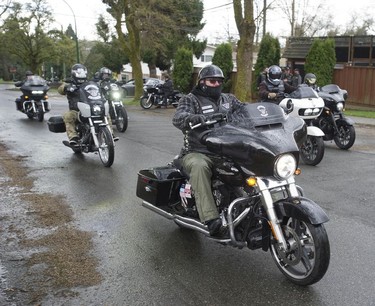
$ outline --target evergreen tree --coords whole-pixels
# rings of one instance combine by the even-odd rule
[[[328,39],[322,40],[317,38],[313,43],[306,57],[305,69],[305,73],[314,73],[317,78],[317,85],[321,86],[332,83],[334,67],[336,62],[335,47],[335,43],[333,39]]]
[[[222,43],[216,48],[212,61],[213,64],[221,68],[223,72],[225,79],[225,81],[223,87],[223,92],[229,92],[231,88],[231,81],[230,77],[233,70],[232,49],[232,47],[230,43]]]
[[[172,76],[175,88],[178,88],[182,93],[187,93],[191,90],[192,86],[191,82],[192,78],[193,68],[193,52],[190,50],[185,48],[181,48],[177,50],[174,62],[174,67]]]

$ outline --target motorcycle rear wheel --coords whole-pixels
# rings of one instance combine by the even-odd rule
[[[105,167],[109,167],[113,164],[114,160],[114,143],[112,135],[108,127],[107,126],[99,128],[98,137],[99,146],[98,150],[99,152],[99,156],[102,162]]]
[[[339,132],[334,135],[334,141],[335,143],[340,149],[347,150],[353,146],[356,137],[355,130],[354,126],[348,125],[344,124],[346,125],[339,125],[338,127],[338,131]]]
[[[328,237],[325,228],[323,224],[318,225],[314,225],[298,219],[291,217],[284,222],[282,227],[285,238],[290,248],[286,252],[278,250],[276,243],[271,243],[270,252],[277,266],[284,276],[292,282],[298,285],[303,286],[311,285],[319,281],[325,274],[328,268],[330,259],[330,247]]]
[[[306,141],[305,141],[300,149],[300,156],[304,163],[308,165],[312,165],[314,166],[320,163],[323,158],[325,149],[324,144],[323,138],[322,137],[312,136],[308,135]]]
[[[145,109],[150,109],[152,107],[153,103],[153,98],[150,96],[143,96],[142,98],[141,96],[140,103],[141,107]]]
[[[125,132],[128,126],[128,116],[126,111],[125,108],[120,106],[120,107],[117,108],[117,116],[115,121],[116,127],[119,132]]]

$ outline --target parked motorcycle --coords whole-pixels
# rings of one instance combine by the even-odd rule
[[[114,124],[119,132],[125,132],[128,126],[128,115],[124,106],[122,102],[123,92],[122,88],[118,85],[116,83],[104,81],[101,87],[104,96],[109,104],[109,112],[112,122],[110,123]]]
[[[181,160],[178,156],[167,166],[139,170],[136,195],[143,200],[143,206],[174,222],[179,226],[197,231],[221,244],[242,248],[269,250],[279,270],[293,283],[305,286],[318,282],[325,274],[329,266],[330,254],[329,240],[323,223],[329,221],[326,213],[313,201],[303,196],[303,189],[295,184],[295,176],[298,172],[299,147],[306,139],[306,126],[301,118],[287,116],[279,106],[270,102],[248,104],[230,122],[217,124],[221,120],[213,118],[206,122],[207,126],[215,124],[211,129],[203,130],[194,129],[201,140],[213,154],[214,164],[212,180],[212,191],[221,219],[226,231],[219,236],[210,236],[207,226],[200,222],[195,201],[194,191],[189,183],[189,177],[181,166]]]
[[[300,148],[300,156],[304,163],[308,165],[316,165],[320,163],[323,158],[325,149],[323,138],[325,133],[318,127],[313,125],[313,120],[319,117],[324,107],[324,102],[311,87],[304,85],[300,85],[295,91],[290,94],[284,94],[285,97],[279,104],[282,108],[287,109],[292,108],[289,116],[294,116],[302,118],[307,125],[307,138]]]
[[[109,167],[114,163],[114,142],[107,118],[109,111],[109,106],[101,95],[99,86],[94,82],[86,82],[79,86],[80,97],[80,100],[77,104],[79,111],[79,120],[76,124],[76,130],[78,134],[79,140],[77,145],[71,145],[68,140],[63,141],[64,145],[71,148],[77,154],[90,152],[99,153],[99,156],[104,166]],[[62,116],[51,116],[48,121],[48,127],[51,132],[58,133],[66,132],[65,124]]]
[[[29,119],[38,119],[41,123],[44,119],[44,114],[50,111],[50,105],[48,101],[47,102],[48,97],[47,93],[49,89],[49,87],[46,80],[36,75],[32,75],[27,78],[24,82],[20,81],[15,83],[15,87],[19,87],[23,95],[15,100],[17,110],[22,112],[26,114]]]
[[[147,85],[147,82],[144,87],[144,93],[140,100],[140,104],[142,108],[146,109],[150,109],[153,105],[158,106],[161,101],[163,101],[163,94],[161,90],[158,85]],[[167,106],[170,105],[177,107],[179,101],[182,96],[182,95],[178,90],[174,90],[173,93],[168,96],[167,101]]]
[[[323,138],[326,141],[334,140],[335,144],[341,149],[347,150],[353,146],[356,136],[354,125],[354,121],[344,116],[345,102],[348,96],[347,91],[342,89],[338,85],[330,84],[319,88],[318,94],[324,101],[324,109],[320,116],[313,120],[313,124],[321,129],[325,134]]]

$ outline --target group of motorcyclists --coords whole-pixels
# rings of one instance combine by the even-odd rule
[[[200,221],[208,226],[210,234],[214,236],[222,234],[222,226],[211,190],[211,180],[213,163],[207,150],[197,139],[191,127],[203,123],[212,116],[219,114],[230,117],[230,114],[241,109],[245,103],[238,100],[234,95],[222,93],[224,77],[222,70],[217,65],[207,65],[199,71],[197,84],[190,93],[181,98],[172,121],[174,126],[181,130],[184,135],[184,145],[181,151],[180,156],[184,170],[190,177],[190,181],[195,194]],[[71,69],[71,77],[58,88],[59,93],[67,96],[69,108],[63,117],[70,145],[75,146],[78,141],[77,131],[75,127],[79,112],[77,104],[80,98],[78,90],[82,84],[88,82],[88,70],[83,64],[74,64]],[[264,71],[264,76],[259,85],[259,96],[261,101],[277,103],[283,98],[283,94],[293,92],[296,88],[283,80],[283,70],[277,65],[273,65]],[[102,67],[91,82],[97,82],[102,89],[105,82],[112,82],[112,73],[108,68]],[[163,86],[165,93],[164,97],[159,106],[166,105],[167,96],[173,89],[173,83],[169,75],[164,74],[165,82]],[[316,78],[314,74],[307,73],[303,82],[309,86],[316,86]],[[119,140],[114,135],[114,141]],[[105,96],[105,89],[101,94]],[[110,127],[112,135],[114,130]]]

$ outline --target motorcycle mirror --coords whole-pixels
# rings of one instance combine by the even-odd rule
[[[291,99],[289,99],[286,104],[286,113],[288,114],[292,112],[294,108],[294,105]]]

